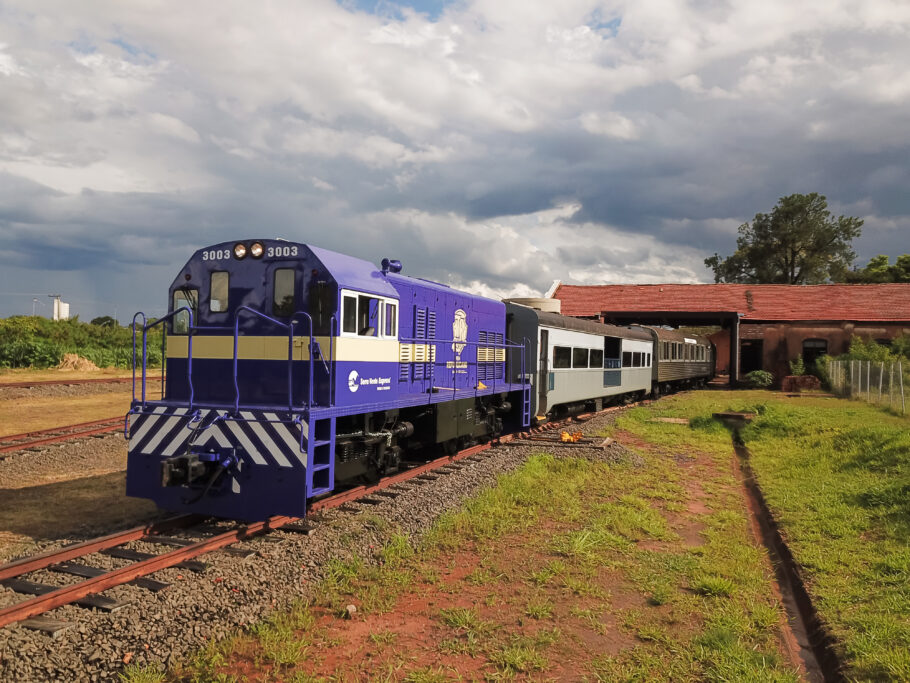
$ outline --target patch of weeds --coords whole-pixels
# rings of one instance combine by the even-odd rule
[[[479,652],[479,644],[475,635],[469,632],[462,638],[452,638],[441,640],[438,646],[441,652],[452,654],[462,654],[472,656],[476,656]]]
[[[727,578],[715,576],[703,576],[693,583],[692,588],[697,594],[714,597],[728,597],[734,593],[735,586],[733,582]]]
[[[383,563],[391,567],[400,567],[413,560],[414,554],[414,550],[408,537],[402,534],[394,534],[389,541],[385,544],[380,553]]]
[[[667,643],[669,640],[664,630],[657,626],[652,624],[639,627],[635,634],[637,638],[643,641],[651,641],[659,643]]]
[[[392,631],[380,631],[378,632],[370,633],[369,638],[375,645],[388,645],[393,643],[398,639],[398,634]]]
[[[284,615],[278,615],[269,620],[253,627],[250,631],[258,640],[263,658],[277,666],[287,666],[298,663],[311,643],[308,637],[298,637],[294,630],[290,626],[287,619]]]
[[[501,671],[512,674],[521,673],[528,673],[534,671],[542,671],[548,667],[548,659],[532,645],[516,641],[490,653],[489,657],[491,662]]]
[[[660,584],[655,586],[648,597],[648,603],[653,606],[658,606],[663,605],[669,602],[673,595],[673,590],[668,584]]]
[[[449,627],[467,634],[471,634],[476,636],[489,631],[491,627],[491,624],[480,619],[475,609],[468,608],[447,608],[440,610],[439,617],[442,622]]]
[[[529,573],[528,580],[538,586],[543,586],[556,576],[560,575],[566,571],[566,564],[560,560],[553,560],[541,570]]]
[[[390,526],[389,521],[373,513],[368,513],[361,517],[362,524],[365,526],[369,526],[378,531],[386,531]]]
[[[465,577],[465,581],[472,585],[476,586],[489,585],[498,582],[502,576],[502,574],[495,574],[487,568],[480,568],[476,569]]]
[[[403,680],[406,683],[443,683],[451,679],[449,677],[441,666],[437,669],[426,667],[408,673]]]
[[[128,664],[119,675],[120,680],[125,683],[164,683],[166,680],[166,675],[159,665],[150,665]]]
[[[549,600],[543,599],[545,600],[532,600],[527,603],[525,613],[528,616],[535,619],[545,619],[551,617],[553,612],[553,605]]]

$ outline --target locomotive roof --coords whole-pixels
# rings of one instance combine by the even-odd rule
[[[539,322],[542,325],[591,333],[606,336],[620,337],[630,339],[652,340],[652,335],[644,330],[603,324],[595,321],[565,316],[560,314],[532,309],[537,313]]]
[[[365,260],[310,245],[304,245],[315,255],[329,271],[340,287],[347,288],[397,299],[399,295],[386,276],[373,264]]]

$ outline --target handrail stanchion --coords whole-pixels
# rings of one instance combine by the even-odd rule
[[[329,368],[329,403],[330,407],[335,405],[334,361],[335,356],[334,351],[334,341],[336,334],[337,321],[334,313],[331,318],[331,326],[330,328],[332,333],[330,337]]]
[[[144,409],[146,405],[146,384],[145,379],[147,372],[147,333],[151,329],[166,322],[182,311],[186,311],[189,317],[188,352],[188,370],[187,374],[190,396],[190,400],[189,404],[191,409],[193,404],[194,392],[192,381],[192,344],[193,318],[193,313],[191,309],[184,306],[150,323],[143,325],[143,334],[142,338],[143,348],[143,368],[142,405]],[[164,363],[163,357],[161,362]]]
[[[294,328],[298,316],[305,317],[309,327],[308,333],[309,339],[308,347],[310,356],[309,361],[310,368],[309,381],[309,389],[307,401],[307,407],[312,406],[313,396],[313,325],[312,318],[306,311],[296,311],[292,317],[289,335],[293,344]],[[293,387],[292,376],[293,378],[292,365],[293,360],[289,346],[289,362],[288,366],[289,378],[289,412],[293,412]]]
[[[135,402],[136,398],[136,390],[135,392],[137,362],[136,345],[136,327],[137,319],[140,315],[142,318],[143,329],[147,322],[146,316],[141,312],[137,312],[134,316],[131,324],[132,338],[132,361],[131,365],[132,373],[132,402]],[[145,378],[143,375],[142,382],[145,383]]]

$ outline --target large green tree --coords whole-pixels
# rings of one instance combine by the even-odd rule
[[[845,281],[853,283],[910,283],[910,254],[904,254],[897,257],[895,264],[891,265],[888,255],[879,255],[872,258],[866,267],[853,270],[847,273]]]
[[[750,283],[815,284],[830,281],[842,281],[856,256],[851,246],[852,240],[860,235],[863,220],[855,217],[834,216],[828,211],[826,198],[816,193],[796,194],[781,198],[770,214],[758,213],[751,222],[740,225],[736,252],[725,259],[716,254],[704,261],[714,272],[716,283]]]

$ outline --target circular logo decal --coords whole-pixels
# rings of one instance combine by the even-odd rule
[[[356,392],[359,387],[359,378],[358,374],[356,370],[352,370],[349,375],[348,380],[348,385],[351,392]]]

